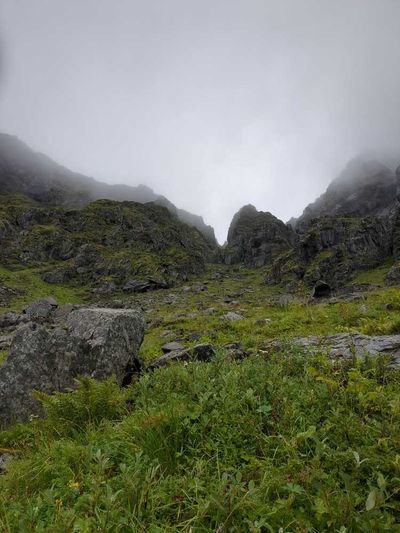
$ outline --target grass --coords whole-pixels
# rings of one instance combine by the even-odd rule
[[[9,472],[0,478],[0,529],[5,532],[24,531],[201,532],[205,531],[260,532],[346,532],[399,531],[398,513],[400,492],[400,424],[399,373],[388,370],[384,360],[340,365],[320,356],[311,358],[295,352],[267,358],[254,356],[240,363],[227,362],[222,352],[210,364],[194,363],[161,369],[145,376],[122,392],[113,382],[98,383],[82,379],[79,391],[42,398],[46,412],[46,420],[12,427],[0,435],[0,448],[11,450],[15,457]]]
[[[294,349],[280,355],[266,354],[264,347],[269,339],[353,331],[371,334],[400,333],[400,290],[382,285],[388,266],[360,274],[356,281],[378,286],[355,301],[314,302],[304,290],[294,298],[287,296],[282,288],[265,285],[264,270],[227,269],[221,266],[211,268],[204,276],[188,281],[187,286],[133,296],[119,295],[98,297],[106,304],[116,296],[128,307],[141,305],[150,324],[140,354],[147,361],[160,355],[163,343],[178,339],[188,346],[208,340],[218,347],[239,341],[251,356],[241,362],[228,362],[222,348],[210,363],[179,364],[143,375],[123,391],[111,380],[101,383],[81,378],[79,390],[50,396],[39,395],[46,413],[45,419],[13,426],[0,433],[0,452],[14,455],[9,472],[0,477],[0,531],[77,532],[260,532],[400,532],[399,510],[400,504],[400,371],[389,369],[386,359],[334,363],[322,355],[309,356]],[[1,268],[0,283],[26,291],[11,303],[14,308],[41,296],[55,295],[60,304],[95,297],[78,288],[49,285],[41,281],[39,269],[12,271]],[[239,312],[244,318],[236,322],[220,321],[227,311]],[[0,365],[6,353],[0,352]]]
[[[370,335],[379,335],[400,333],[400,293],[398,288],[388,288],[383,286],[375,290],[362,293],[359,299],[352,301],[342,301],[332,304],[327,301],[317,302],[311,299],[307,293],[300,294],[297,298],[287,298],[282,292],[282,288],[269,286],[264,283],[262,271],[241,269],[232,275],[221,269],[227,275],[219,280],[213,280],[209,272],[202,280],[206,285],[199,283],[206,289],[197,293],[192,290],[173,289],[146,294],[137,298],[137,302],[144,307],[148,319],[153,325],[146,333],[142,349],[142,355],[145,360],[150,360],[161,354],[161,346],[169,340],[180,340],[189,346],[202,342],[210,342],[218,346],[234,342],[241,342],[246,349],[255,351],[263,347],[266,341],[277,338],[314,335],[324,335],[346,332],[359,332]],[[229,311],[233,311],[243,316],[242,320],[235,322],[223,322],[220,317]],[[226,303],[223,299],[230,295],[233,302]],[[373,270],[369,277],[377,279],[377,273]],[[380,276],[384,275],[384,269],[376,269]],[[208,308],[214,308],[215,312],[209,315]],[[198,284],[188,284],[195,289]]]
[[[43,269],[28,268],[17,270],[11,270],[0,266],[0,284],[15,289],[19,291],[19,295],[14,298],[7,307],[0,307],[0,311],[6,311],[12,309],[20,310],[28,303],[40,298],[49,296],[53,296],[57,301],[61,305],[68,303],[82,303],[87,300],[88,296],[86,292],[86,288],[81,287],[77,288],[70,285],[57,285],[45,283],[39,276]]]

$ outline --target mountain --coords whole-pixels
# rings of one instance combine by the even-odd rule
[[[166,207],[152,203],[118,202],[107,200],[98,200],[80,208],[64,206],[47,206],[21,195],[0,195],[0,265],[10,270],[34,269],[46,283],[71,283],[89,287],[98,292],[114,292],[121,289],[130,292],[139,292],[169,286],[179,279],[185,279],[191,274],[199,274],[204,271],[206,263],[213,260],[216,249],[200,232],[177,219]]]
[[[260,212],[252,205],[247,205],[240,209],[234,216],[229,229],[227,241],[227,245],[224,251],[224,259],[226,264],[232,264],[243,263],[248,266],[253,267],[260,267],[271,263],[276,257],[292,248],[294,244],[295,236],[293,230],[270,213]]]
[[[312,220],[321,216],[332,217],[354,217],[375,216],[381,218],[389,217],[393,208],[398,204],[400,193],[400,182],[399,175],[381,163],[357,158],[349,162],[341,174],[331,182],[326,191],[314,202],[307,206],[299,219],[293,223],[299,229],[306,228]]]
[[[325,192],[314,202],[307,206],[299,219],[291,219],[287,225],[269,213],[258,213],[253,206],[245,206],[233,218],[228,236],[228,242],[224,252],[226,264],[242,262],[249,266],[265,266],[267,283],[286,283],[291,289],[301,282],[311,286],[321,279],[327,282],[333,287],[340,287],[360,271],[374,268],[390,258],[400,260],[400,169],[395,172],[381,163],[357,158],[349,163],[342,173],[332,181]]]
[[[0,134],[0,194],[6,194],[21,193],[41,204],[74,207],[82,207],[97,199],[107,199],[117,201],[131,201],[143,203],[154,202],[164,206],[181,220],[199,230],[212,244],[216,244],[213,228],[205,224],[203,218],[177,208],[168,200],[164,197],[156,194],[147,186],[141,185],[134,187],[126,185],[109,185],[98,181],[94,179],[71,171],[55,162],[43,154],[35,152],[16,137],[5,134]]]

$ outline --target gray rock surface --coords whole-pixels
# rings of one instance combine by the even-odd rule
[[[184,347],[181,343],[174,341],[172,341],[162,346],[162,350],[165,354],[170,352],[183,350],[185,348]]]
[[[353,357],[362,358],[368,355],[375,356],[381,354],[391,355],[393,359],[393,364],[397,366],[400,365],[400,335],[374,336],[369,336],[358,333],[343,333],[324,337],[314,336],[299,338],[295,338],[286,343],[281,341],[272,341],[266,344],[267,349],[279,350],[283,349],[290,344],[296,346],[307,349],[312,353],[325,352],[332,358],[352,359]]]
[[[400,265],[396,264],[389,269],[385,279],[386,284],[391,286],[394,285],[400,285]]]
[[[28,305],[24,311],[29,321],[42,321],[46,320],[50,317],[57,305],[56,301],[51,297],[37,300]]]
[[[220,317],[221,321],[225,321],[232,322],[238,321],[243,319],[243,316],[237,313],[233,312],[227,312],[227,313]]]
[[[147,366],[148,370],[152,370],[178,362],[199,361],[206,362],[210,360],[216,353],[214,348],[211,344],[203,343],[186,350],[182,349],[171,351],[165,354],[153,361]]]
[[[224,251],[224,260],[226,264],[233,264],[242,263],[252,267],[260,267],[266,265],[271,264],[276,257],[292,248],[295,242],[296,236],[291,227],[286,225],[270,213],[257,211],[253,205],[245,206],[234,216],[229,229],[226,249]]]
[[[13,339],[9,354],[4,364],[0,369],[0,426],[4,426],[16,420],[27,420],[31,414],[40,414],[40,407],[32,395],[33,389],[48,393],[64,390],[75,386],[75,379],[79,374],[101,380],[114,375],[120,386],[129,383],[133,373],[141,370],[142,364],[137,354],[144,335],[145,321],[141,311],[93,308],[73,310],[67,317],[64,327],[56,327],[52,329],[42,324],[30,323],[20,328]]]

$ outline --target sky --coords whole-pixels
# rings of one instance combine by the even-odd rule
[[[109,183],[146,184],[179,206],[200,215],[215,228],[219,241],[224,242],[232,215],[248,202],[285,220],[299,215],[307,204],[315,199],[352,158],[362,153],[400,164],[400,0],[0,0],[0,131],[10,133],[69,168]]]

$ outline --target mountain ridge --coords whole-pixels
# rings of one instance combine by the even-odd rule
[[[164,206],[182,221],[198,229],[211,243],[216,244],[215,234],[213,228],[205,223],[201,216],[190,213],[183,209],[178,208],[164,196],[156,194],[151,188],[145,185],[131,186],[123,184],[110,185],[83,174],[74,172],[64,166],[59,164],[46,155],[33,150],[25,143],[14,136],[8,134],[0,133],[0,194],[22,193],[35,200],[46,205],[61,205],[73,207],[82,207],[92,201],[100,199],[107,199],[117,201],[133,201],[141,203],[154,202]]]

